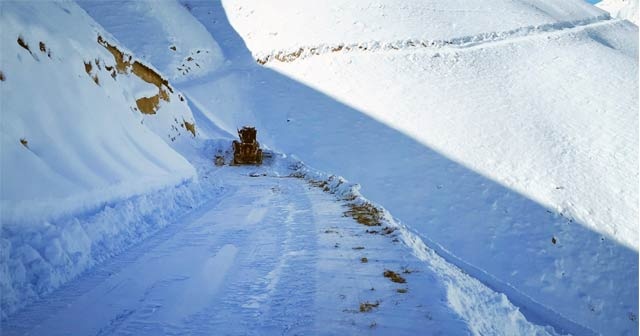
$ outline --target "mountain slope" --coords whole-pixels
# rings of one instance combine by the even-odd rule
[[[495,0],[473,3],[462,0],[434,0],[427,2],[417,0],[403,1],[358,1],[334,0],[327,4],[312,2],[302,4],[293,0],[283,0],[255,3],[249,0],[222,1],[229,16],[229,20],[243,37],[249,49],[255,54],[276,50],[293,49],[304,46],[373,41],[390,41],[412,39],[446,40],[451,38],[506,31],[520,28],[583,22],[606,17],[606,13],[582,1],[524,0],[515,1]]]
[[[78,1],[79,5],[100,24],[109,26],[109,31],[123,44],[129,46],[136,56],[154,65],[174,83],[199,77],[207,74],[219,67],[223,59],[218,45],[202,25],[189,14],[188,10],[174,1],[153,2],[149,1],[119,1]],[[134,25],[136,29],[128,29]]]

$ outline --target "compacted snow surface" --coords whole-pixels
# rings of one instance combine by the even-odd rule
[[[1,2],[2,53],[1,249],[2,335],[316,334],[637,335],[638,327],[638,27],[579,0],[395,1],[210,1],[170,0],[160,1]],[[238,126],[257,125],[259,142],[275,152],[263,167],[215,167],[211,159],[217,154],[230,160],[230,143]],[[156,85],[130,70],[112,75],[117,59],[107,46],[114,46],[166,82]],[[153,114],[140,114],[138,100],[164,91]],[[374,209],[379,226],[365,226],[357,212]],[[405,279],[398,283],[390,271]]]
[[[135,247],[92,270],[31,307],[24,309],[3,325],[3,335],[148,335],[171,334],[207,335],[220,334],[359,334],[364,332],[378,334],[413,335],[422,330],[435,334],[554,334],[553,329],[531,325],[504,295],[493,291],[445,261],[392,219],[379,226],[364,226],[348,215],[347,200],[360,200],[355,186],[333,176],[320,181],[321,175],[310,173],[297,162],[278,157],[272,167],[229,167],[213,168],[207,160],[199,160],[199,175],[203,180],[219,185],[216,198],[178,220]],[[395,271],[401,280],[394,282],[383,274],[388,271]],[[212,156],[214,147],[207,146],[205,152]],[[316,182],[310,185],[304,176]]]

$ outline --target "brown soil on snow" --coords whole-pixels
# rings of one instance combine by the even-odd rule
[[[196,132],[195,125],[196,124],[188,122],[183,120],[184,126],[189,132],[191,132],[194,137],[196,136]]]
[[[374,303],[366,302],[360,303],[359,311],[362,312],[370,312],[373,308],[377,308],[379,306],[379,302],[377,301]]]
[[[380,226],[382,218],[382,213],[373,205],[369,203],[364,203],[362,204],[348,204],[350,210],[344,212],[344,215],[352,217],[359,223],[368,226]]]
[[[158,109],[160,99],[169,102],[170,100],[169,92],[173,93],[173,90],[170,86],[168,81],[155,71],[142,63],[133,60],[132,56],[124,53],[115,46],[109,43],[100,36],[98,36],[97,42],[107,49],[113,56],[116,63],[115,66],[118,73],[125,74],[131,72],[144,81],[158,87],[158,94],[150,97],[142,97],[136,100],[136,104],[139,110],[145,114],[155,114]],[[195,125],[192,132],[195,137]],[[115,77],[114,73],[111,77]]]
[[[151,97],[143,97],[136,100],[136,104],[138,108],[142,113],[147,114],[155,114],[158,108],[159,104],[159,96],[155,95]]]
[[[383,277],[389,278],[392,282],[399,283],[406,283],[406,280],[401,276],[393,271],[389,270],[385,270],[383,274],[385,276]]]

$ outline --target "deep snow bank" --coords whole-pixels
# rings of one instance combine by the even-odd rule
[[[0,177],[0,194],[2,261],[0,272],[3,317],[21,305],[69,279],[96,261],[96,249],[109,253],[157,227],[185,206],[180,199],[193,193],[190,181],[197,175],[194,168],[178,151],[193,146],[196,131],[192,114],[183,96],[171,86],[155,68],[135,58],[73,2],[4,2],[0,3],[1,59]],[[156,196],[136,196],[158,191]],[[166,210],[162,209],[158,200],[166,202]],[[113,209],[125,210],[120,215]]]

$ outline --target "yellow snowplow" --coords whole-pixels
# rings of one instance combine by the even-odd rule
[[[238,130],[240,141],[234,140],[233,145],[234,154],[233,157],[233,165],[250,164],[262,164],[263,154],[256,139],[257,137],[257,130],[253,127],[246,126]]]

